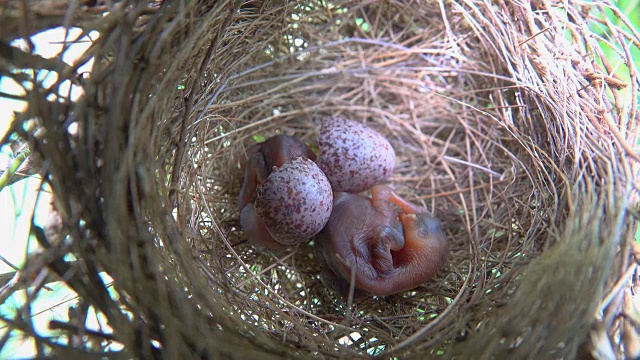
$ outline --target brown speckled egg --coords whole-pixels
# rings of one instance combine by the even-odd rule
[[[263,183],[258,187],[255,203],[255,208],[258,215],[262,217],[267,228],[274,240],[286,245],[291,245],[302,242],[318,234],[327,223],[331,213],[333,202],[331,186],[325,175],[311,159],[301,157],[290,161],[271,173]]]
[[[319,138],[320,157],[317,161],[320,168],[326,175],[334,191],[358,193],[384,181],[393,171],[395,164],[395,152],[388,141],[379,133],[374,130],[354,121],[336,118],[325,118],[322,122]]]

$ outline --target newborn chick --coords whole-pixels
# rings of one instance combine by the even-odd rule
[[[385,296],[411,289],[431,279],[446,262],[449,245],[438,220],[424,208],[415,205],[401,198],[387,186],[379,185],[371,189],[372,199],[353,194],[340,192],[334,193],[334,205],[329,221],[318,237],[319,259],[325,263],[320,279],[328,286],[333,288],[344,296],[348,296],[352,269],[355,273],[356,298],[367,294]],[[396,210],[392,204],[397,205],[402,211]]]

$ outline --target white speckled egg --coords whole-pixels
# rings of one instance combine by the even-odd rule
[[[290,161],[272,172],[258,188],[255,203],[255,208],[258,215],[262,217],[267,228],[274,240],[286,245],[293,245],[304,241],[318,234],[327,223],[331,213],[333,204],[333,197],[330,183],[318,166],[310,159],[301,157]]]
[[[376,131],[355,121],[337,118],[325,118],[322,122],[319,138],[320,155],[317,161],[319,167],[326,175],[334,191],[358,193],[368,189],[382,182],[391,175],[395,166],[395,152],[386,138]]]

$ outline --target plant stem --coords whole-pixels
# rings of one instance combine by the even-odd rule
[[[25,149],[19,153],[13,160],[10,164],[8,168],[0,175],[0,191],[9,184],[11,179],[26,160],[32,152],[28,149]]]

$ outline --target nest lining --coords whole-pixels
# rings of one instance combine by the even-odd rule
[[[166,354],[253,355],[332,357],[358,355],[448,356],[518,354],[571,357],[586,336],[601,295],[630,264],[630,251],[616,252],[629,244],[631,221],[625,213],[632,171],[622,133],[632,140],[637,113],[624,113],[621,98],[607,99],[603,86],[613,93],[620,90],[604,77],[598,83],[587,76],[600,68],[585,55],[594,53],[581,22],[590,16],[578,5],[565,9],[573,20],[558,16],[554,5],[470,2],[310,2],[304,5],[274,1],[252,1],[237,7],[227,2],[208,7],[193,1],[178,9],[165,3],[132,32],[126,30],[135,17],[114,9],[109,18],[120,33],[103,34],[94,49],[102,57],[85,86],[87,96],[74,107],[82,138],[72,140],[82,180],[99,194],[95,204],[74,207],[58,204],[69,216],[90,220],[90,229],[70,237],[98,239],[96,248],[76,247],[73,254],[99,265],[113,277],[120,299],[98,301],[100,284],[89,276],[71,287],[108,316],[117,338],[133,355],[158,352],[145,338],[160,342]],[[370,298],[351,304],[319,284],[313,241],[282,253],[260,253],[247,244],[238,224],[237,197],[241,181],[237,158],[255,141],[280,133],[296,136],[313,146],[323,115],[359,120],[385,135],[397,152],[397,167],[389,181],[401,196],[424,206],[441,219],[452,245],[448,263],[435,279],[414,290],[384,298]],[[73,172],[53,151],[47,155],[54,165],[51,180],[57,197],[81,205],[93,196],[68,178]],[[133,324],[115,310],[121,304],[133,313]],[[60,126],[49,116],[40,115],[51,133]],[[140,5],[131,14],[147,14],[150,8]],[[559,36],[567,28],[572,39]]]

